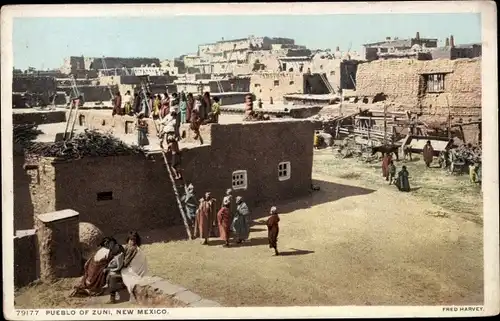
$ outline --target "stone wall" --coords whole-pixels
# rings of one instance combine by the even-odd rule
[[[448,116],[448,103],[451,108],[452,115],[463,117],[478,117],[481,113],[481,59],[438,60],[422,61],[403,59],[382,60],[359,64],[356,77],[357,85],[356,91],[358,96],[373,97],[379,93],[384,93],[389,101],[404,106],[400,108],[421,111],[428,116]],[[424,75],[434,73],[445,73],[443,93],[427,93],[422,90],[424,83]]]
[[[37,172],[30,172],[33,170],[25,170],[24,165],[24,156],[13,156],[13,188],[14,218],[14,232],[18,230],[25,230],[32,229],[34,225],[34,210],[30,192],[30,184],[37,184],[38,177]]]
[[[40,184],[32,185],[30,189],[35,215],[70,208],[80,213],[80,219],[95,225],[106,234],[126,232],[132,227],[140,230],[165,227],[182,223],[173,193],[172,186],[161,155],[156,155],[153,160],[140,156],[103,157],[97,158],[90,157],[66,162],[45,158],[40,161]],[[266,201],[279,201],[307,194],[310,190],[312,170],[313,142],[313,123],[306,121],[295,121],[278,121],[256,122],[242,124],[210,125],[211,145],[197,147],[185,150],[182,155],[182,167],[186,182],[194,184],[198,196],[209,189],[220,202],[226,189],[232,187],[232,173],[237,170],[247,170],[248,186],[246,190],[237,190],[236,195],[243,195],[250,206]],[[291,162],[292,171],[290,179],[283,181],[278,180],[278,162]],[[108,193],[109,200],[99,200],[98,193]]]
[[[83,96],[85,102],[91,102],[110,101],[112,98],[112,94],[118,90],[118,86],[113,86],[102,85],[98,86],[78,86],[78,90]],[[74,96],[72,88],[73,87],[63,86],[58,87],[58,91],[64,92],[68,96]]]
[[[51,111],[49,112],[41,112],[19,113],[13,113],[12,117],[13,119],[13,124],[25,124],[29,123],[42,124],[65,122],[66,120],[65,111]]]

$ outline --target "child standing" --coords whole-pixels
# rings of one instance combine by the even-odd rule
[[[389,166],[389,185],[391,185],[394,180],[396,173],[396,167],[391,159]]]
[[[269,248],[273,248],[275,251],[275,256],[279,255],[279,253],[277,249],[277,240],[279,232],[279,224],[280,219],[278,215],[277,208],[273,206],[270,211],[271,216],[268,219],[266,223],[268,230],[268,234]]]
[[[148,145],[149,143],[147,139],[148,125],[147,123],[143,112],[142,112],[138,114],[136,126],[138,131],[138,146],[142,147],[143,146]]]

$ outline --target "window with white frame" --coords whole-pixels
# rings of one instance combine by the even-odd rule
[[[232,187],[234,190],[241,189],[246,189],[247,187],[247,171],[245,170],[239,170],[232,173]]]
[[[291,163],[289,162],[280,162],[278,165],[278,178],[281,182],[282,181],[290,179],[291,175]]]
[[[437,93],[444,92],[444,84],[445,74],[441,73],[442,74],[430,74],[424,75],[425,84],[426,92],[429,93]]]

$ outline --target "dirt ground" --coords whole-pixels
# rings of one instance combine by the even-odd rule
[[[170,279],[207,299],[218,301],[225,306],[293,306],[316,305],[428,305],[481,304],[483,300],[483,267],[482,200],[479,187],[470,185],[466,176],[452,176],[437,168],[426,169],[422,161],[407,162],[412,189],[411,193],[400,193],[381,178],[380,162],[369,164],[351,159],[342,160],[334,157],[331,148],[315,152],[313,182],[321,188],[309,196],[277,206],[281,214],[279,246],[282,255],[276,257],[267,244],[267,232],[262,222],[267,216],[268,208],[252,208],[253,224],[249,243],[224,249],[216,239],[208,246],[202,246],[200,240],[186,241],[175,241],[181,233],[177,230],[143,232],[147,254],[150,274]],[[55,290],[47,288],[34,292],[33,288],[25,291],[32,298],[43,299],[44,307],[56,301],[60,296],[47,297]],[[403,163],[396,163],[398,171]]]

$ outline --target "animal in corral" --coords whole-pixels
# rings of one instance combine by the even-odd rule
[[[403,152],[404,156],[404,160],[406,160],[409,155],[409,160],[412,161],[412,146],[410,145],[406,145],[405,147],[404,145]]]
[[[371,154],[372,156],[379,152],[384,156],[386,154],[391,153],[395,154],[397,162],[398,160],[399,162],[399,151],[398,153],[399,147],[395,145],[382,145],[380,146],[371,146],[372,150]]]

